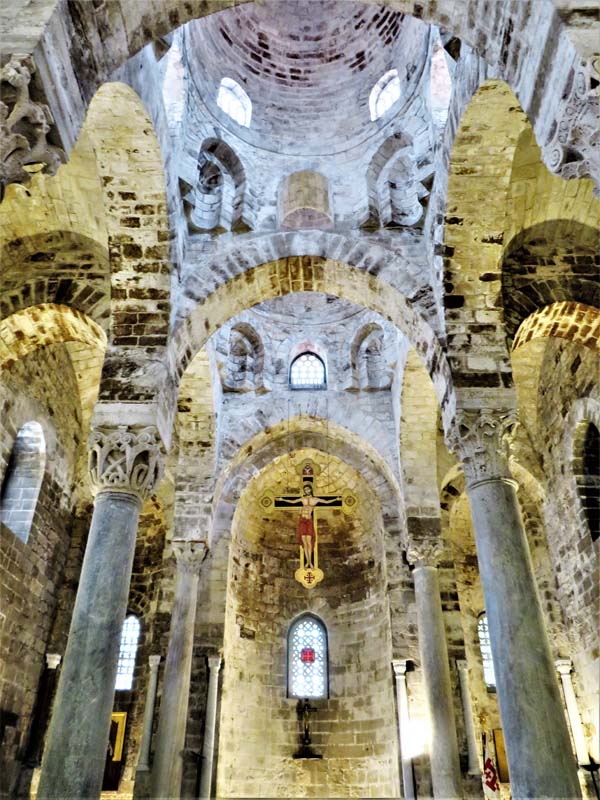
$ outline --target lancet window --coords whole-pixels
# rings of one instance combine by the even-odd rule
[[[328,698],[328,648],[326,627],[323,622],[312,614],[305,614],[296,620],[290,628],[288,636],[288,696],[300,698]]]
[[[10,529],[22,542],[27,542],[32,526],[45,468],[45,440],[41,425],[34,420],[24,424],[17,434],[7,467],[0,495],[0,521]]]
[[[138,618],[134,615],[129,615],[125,620],[123,625],[121,637],[115,690],[131,690],[133,685],[134,670],[140,632],[140,623]]]
[[[234,80],[225,76],[221,81],[217,96],[217,104],[219,108],[241,126],[250,127],[252,108],[252,103],[248,95],[240,85]]]
[[[493,662],[487,616],[484,612],[478,619],[478,634],[484,674],[484,677],[488,691],[496,691],[496,681]]]
[[[369,105],[371,120],[374,121],[381,117],[399,100],[401,92],[400,82],[397,70],[393,69],[385,73],[377,82],[371,91],[369,99]]]

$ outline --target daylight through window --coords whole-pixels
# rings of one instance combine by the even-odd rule
[[[483,614],[479,617],[478,624],[478,634],[481,654],[486,685],[488,689],[496,689],[496,683],[488,625],[487,614]]]
[[[252,104],[250,98],[244,90],[237,82],[230,78],[224,77],[221,81],[217,96],[217,104],[221,109],[225,113],[241,126],[250,127],[252,108]]]
[[[117,669],[116,690],[129,690],[132,688],[135,663],[137,649],[140,632],[140,624],[138,618],[133,615],[129,615],[125,620],[122,630],[118,663]]]
[[[326,383],[325,366],[322,360],[314,354],[309,352],[305,352],[298,356],[292,363],[290,371],[290,386],[293,388],[326,388]]]
[[[327,635],[325,626],[321,621],[311,615],[305,615],[293,623],[289,633],[288,644],[288,693],[290,697],[307,698],[326,698],[328,694],[328,668]]]
[[[396,69],[392,69],[383,75],[376,83],[371,91],[369,99],[369,104],[371,119],[373,122],[381,117],[399,100],[401,92],[399,76]]]

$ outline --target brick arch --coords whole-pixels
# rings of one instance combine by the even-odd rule
[[[314,291],[334,295],[372,309],[397,326],[407,337],[422,358],[431,376],[444,414],[453,412],[452,379],[447,361],[437,336],[411,299],[419,293],[418,272],[420,265],[410,263],[410,253],[399,255],[361,241],[323,233],[315,234],[304,232],[252,238],[219,255],[218,261],[204,265],[205,274],[210,275],[210,283],[203,283],[194,276],[187,283],[172,338],[172,349],[177,372],[181,374],[193,356],[221,325],[244,310],[267,300],[298,291]]]
[[[597,32],[592,25],[589,39],[581,36],[576,16],[557,12],[557,0],[538,0],[534,8],[524,3],[496,4],[492,15],[487,0],[443,0],[426,4],[419,0],[376,0],[381,4],[442,27],[475,49],[496,73],[511,85],[533,120],[537,138],[545,147],[545,161],[553,171],[562,170],[564,177],[593,173],[600,180],[598,158],[589,132],[596,130],[598,105],[592,89],[593,69],[591,63]],[[72,73],[79,76],[80,97],[72,103],[71,115],[76,121],[98,87],[120,66],[147,44],[157,40],[184,23],[236,5],[240,0],[192,0],[183,4],[178,0],[169,0],[156,5],[150,14],[144,4],[118,0],[108,8],[90,3],[57,4],[46,27],[34,27],[31,36],[14,41],[15,52],[32,52],[61,30],[66,31],[70,47],[68,57]],[[536,85],[532,85],[532,76],[545,75]],[[9,53],[13,40],[9,37],[4,46]],[[574,41],[584,54],[578,54]]]
[[[51,304],[66,306],[89,317],[104,329],[108,329],[110,306],[110,279],[107,247],[94,239],[68,230],[54,230],[8,241],[0,251],[0,262],[2,266],[2,276],[0,302],[0,319],[6,319],[11,315],[32,306]]]
[[[170,296],[169,220],[167,212],[165,176],[160,148],[151,120],[138,95],[124,83],[106,83],[96,92],[89,106],[83,130],[90,140],[95,150],[106,210],[111,291],[111,312],[109,339],[112,346],[133,346],[148,347],[165,346],[169,334]]]
[[[513,340],[521,323],[532,314],[547,306],[568,301],[600,309],[600,288],[598,281],[600,262],[598,247],[600,232],[597,228],[569,219],[553,219],[526,229],[513,238],[506,246],[502,262],[502,293],[507,337]],[[563,307],[564,314],[573,310]]]
[[[322,419],[316,419],[305,416],[286,420],[267,430],[263,430],[244,444],[221,475],[215,488],[213,507],[215,511],[212,527],[222,531],[230,530],[237,503],[250,480],[283,452],[307,448],[320,450],[324,455],[331,454],[357,471],[374,492],[380,504],[383,518],[392,528],[400,513],[399,485],[385,462],[372,446],[358,435],[341,426]],[[289,431],[289,424],[297,426],[295,430]]]
[[[0,369],[7,369],[17,360],[23,358],[29,353],[38,348],[66,342],[78,342],[103,352],[106,344],[106,336],[98,324],[84,314],[67,306],[48,303],[27,308],[12,315],[0,322]]]
[[[537,339],[551,337],[566,339],[594,350],[600,350],[600,312],[598,308],[575,302],[563,301],[550,304],[535,311],[521,323],[515,336],[512,348],[513,352],[532,340]]]
[[[567,415],[565,422],[562,452],[558,451],[563,461],[563,474],[567,475],[570,486],[571,495],[575,500],[575,507],[577,514],[578,529],[582,538],[587,533],[591,533],[586,505],[586,482],[583,466],[583,449],[587,430],[590,424],[600,431],[600,400],[593,397],[586,397],[574,401]],[[562,465],[558,464],[559,470]]]

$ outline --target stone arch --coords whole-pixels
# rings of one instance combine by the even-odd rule
[[[577,302],[563,301],[550,304],[533,312],[520,325],[515,336],[512,348],[513,352],[532,340],[549,337],[563,338],[594,350],[600,349],[600,309]]]
[[[416,224],[422,218],[423,210],[418,198],[427,196],[428,192],[417,178],[414,152],[412,138],[403,131],[398,131],[386,140],[373,155],[367,171],[367,184],[370,219],[383,226],[393,222],[409,226]]]
[[[95,148],[107,215],[108,243],[111,283],[111,318],[109,335],[110,345],[153,347],[166,345],[169,330],[170,296],[169,223],[166,204],[165,176],[160,148],[152,123],[138,95],[124,83],[106,83],[97,91],[89,106],[83,129]]]
[[[241,160],[230,145],[220,139],[206,138],[202,143],[198,160],[199,179],[195,188],[188,193],[184,199],[184,204],[187,208],[188,218],[194,227],[201,230],[212,230],[218,228],[225,230],[232,230],[241,222],[243,215],[243,207],[246,184],[245,172]]]
[[[223,382],[224,391],[257,391],[263,387],[264,354],[264,347],[261,338],[253,327],[249,323],[240,322],[232,326],[229,337],[229,351],[225,378]]]
[[[534,226],[523,231],[507,244],[502,261],[502,293],[506,330],[509,339],[514,339],[520,324],[533,313],[551,305],[568,301],[600,309],[600,287],[598,283],[600,260],[598,253],[599,229],[568,219],[554,219]],[[562,306],[563,313],[576,310]]]
[[[586,439],[591,429],[595,429],[596,435],[600,430],[600,402],[592,397],[578,399],[573,403],[565,421],[565,432],[563,453],[566,463],[569,467],[568,472],[576,500],[576,509],[580,535],[589,534],[594,542],[598,537],[598,509],[600,486],[600,475],[588,475],[584,461],[586,454]],[[593,457],[590,450],[589,455]]]
[[[362,327],[356,334],[351,346],[350,356],[352,375],[352,387],[359,389],[389,389],[391,384],[391,370],[388,366],[385,359],[385,334],[382,327],[378,323],[372,322]]]
[[[591,174],[598,180],[598,158],[589,132],[595,132],[598,106],[593,89],[594,72],[591,62],[598,31],[590,25],[589,39],[582,35],[576,15],[557,14],[556,0],[539,0],[534,12],[525,4],[503,4],[490,16],[485,0],[469,3],[465,0],[425,5],[417,0],[385,0],[384,5],[393,4],[396,10],[442,27],[475,49],[495,73],[510,84],[534,120],[537,139],[545,145],[544,160],[554,171],[561,170],[564,176]],[[84,76],[79,85],[81,95],[69,110],[76,126],[86,104],[103,81],[107,80],[114,70],[147,44],[164,36],[184,23],[236,4],[236,0],[197,0],[184,4],[170,0],[155,9],[151,19],[142,6],[121,1],[121,9],[106,19],[106,9],[89,4],[80,7],[56,5],[45,28],[34,27],[30,37],[15,44],[16,52],[31,52],[62,28],[66,33],[71,46],[68,55],[71,73]],[[531,79],[540,69],[540,63],[551,74],[541,87],[532,87]],[[111,30],[110,48],[99,32]],[[7,53],[11,48],[10,37],[6,43]],[[570,67],[568,75],[564,77],[565,65]],[[61,118],[59,128],[68,127]],[[121,20],[127,20],[126,32]],[[23,23],[17,30],[27,29]]]

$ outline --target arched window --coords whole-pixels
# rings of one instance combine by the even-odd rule
[[[300,698],[328,698],[328,654],[327,631],[321,620],[311,614],[305,614],[296,620],[290,628],[288,636],[288,696]]]
[[[244,90],[237,82],[230,78],[224,77],[221,81],[217,96],[217,104],[219,108],[241,126],[250,127],[252,108],[252,104],[250,98]]]
[[[596,541],[600,536],[600,433],[595,425],[590,422],[587,427],[583,441],[582,462],[582,473],[578,480],[580,498],[589,528],[592,541]]]
[[[122,629],[115,690],[131,690],[133,685],[133,680],[136,656],[140,631],[140,623],[138,619],[135,615],[129,615],[125,620]]]
[[[479,642],[486,686],[489,691],[495,691],[496,687],[496,682],[493,662],[492,657],[491,645],[488,626],[487,615],[483,613],[479,616],[477,629],[478,631]]]
[[[369,104],[371,119],[373,122],[381,117],[400,99],[401,90],[399,77],[396,69],[392,69],[385,73],[377,82],[371,91],[369,99]]]
[[[0,520],[22,541],[27,542],[32,525],[45,467],[45,440],[41,425],[34,420],[23,425],[17,434],[7,467],[0,495]]]
[[[304,352],[295,358],[290,367],[290,387],[304,389],[322,389],[326,388],[326,375],[324,363],[320,357],[311,352]]]

